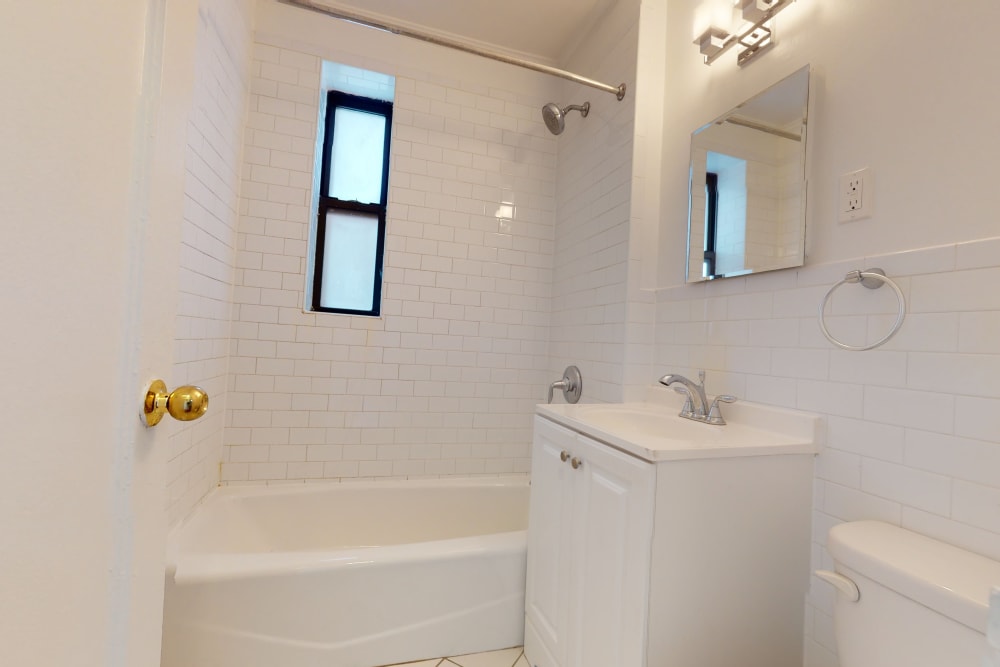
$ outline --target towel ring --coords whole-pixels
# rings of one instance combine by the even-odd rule
[[[883,270],[876,268],[848,272],[845,278],[830,288],[824,297],[819,310],[819,321],[822,332],[829,341],[840,348],[852,351],[865,351],[881,346],[897,333],[905,317],[905,297],[897,284],[885,275]],[[825,308],[831,296],[844,283],[859,283],[863,286],[870,289],[877,289],[887,284],[894,290],[898,301],[899,309],[898,315],[889,333],[879,340],[869,345],[861,346],[848,345],[838,340],[828,331],[825,320]]]

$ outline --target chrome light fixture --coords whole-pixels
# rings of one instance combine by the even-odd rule
[[[720,28],[711,25],[702,35],[695,39],[694,43],[699,45],[700,51],[706,58],[706,63],[710,62],[708,58],[713,58],[725,48],[726,42],[731,36],[728,32]]]
[[[732,47],[738,45],[742,47],[737,56],[737,65],[743,66],[756,56],[771,48],[775,43],[771,20],[795,0],[735,0],[735,6],[739,8],[744,24],[738,31],[732,34],[726,30],[712,25],[693,41],[698,45],[706,65],[710,65]]]

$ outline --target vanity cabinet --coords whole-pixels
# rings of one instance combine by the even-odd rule
[[[542,416],[536,416],[532,457],[526,597],[525,654],[532,667],[801,667],[802,629],[809,560],[812,453],[646,460]]]
[[[654,472],[653,465],[537,417],[532,455],[532,494],[529,517],[529,549],[525,603],[532,664],[541,667],[564,665],[595,666],[638,665],[643,637],[644,601],[649,567]],[[619,639],[613,642],[603,640],[610,635]]]

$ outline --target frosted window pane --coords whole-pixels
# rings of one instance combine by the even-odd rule
[[[321,298],[321,306],[325,308],[370,311],[373,307],[373,291],[378,235],[378,219],[376,215],[336,211],[329,211],[326,217]]]
[[[330,165],[329,195],[342,200],[379,204],[381,200],[386,118],[381,115],[340,107],[335,111],[333,144]]]

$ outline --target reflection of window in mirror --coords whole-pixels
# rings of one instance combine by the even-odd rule
[[[747,256],[747,160],[709,150],[706,157],[706,212],[705,277],[735,273],[744,269]],[[711,253],[711,265],[709,265],[709,253]]]
[[[706,204],[705,239],[703,273],[703,277],[715,276],[715,253],[717,222],[718,184],[718,174],[713,172],[706,172]]]

